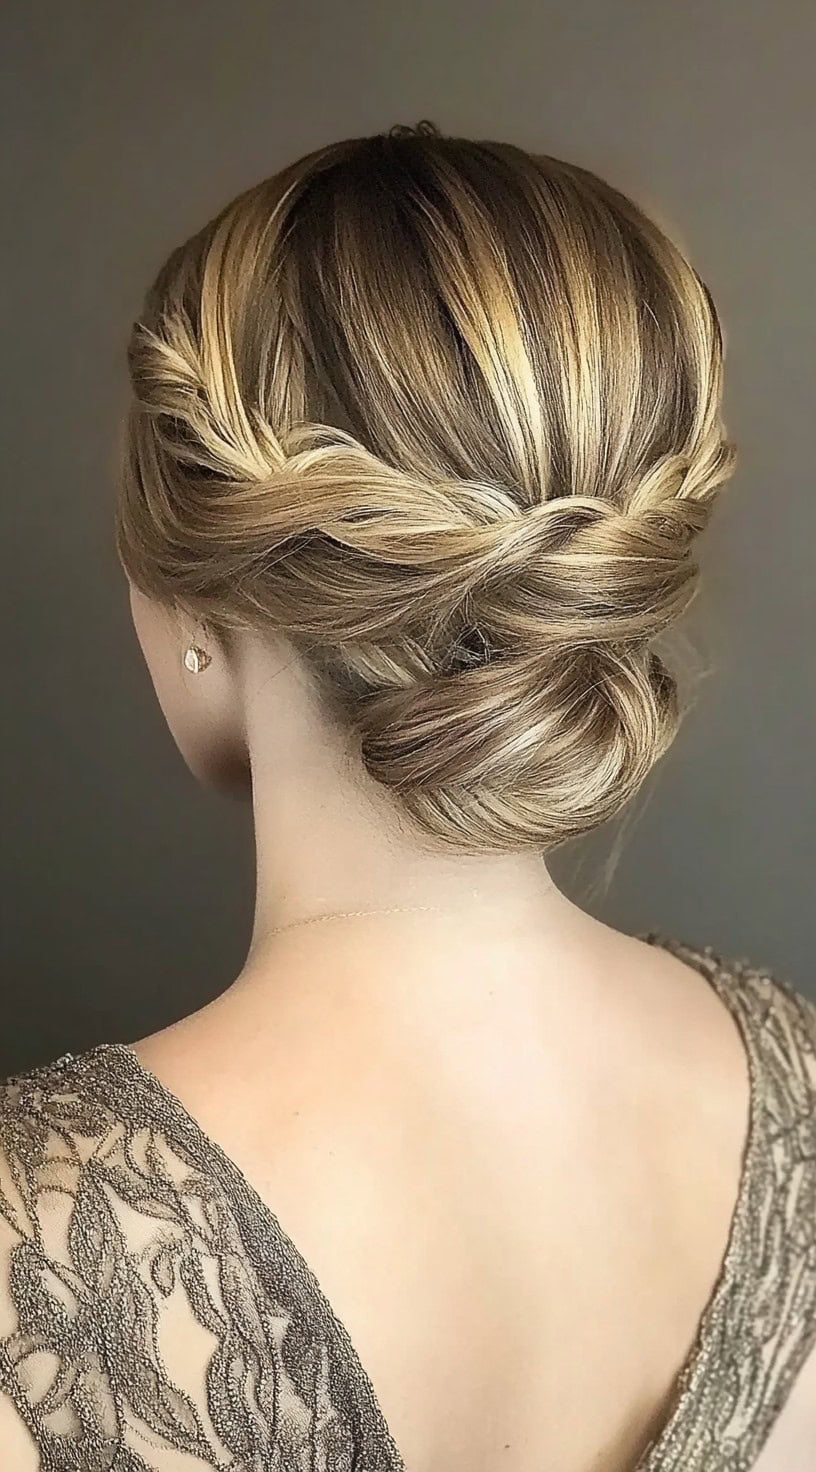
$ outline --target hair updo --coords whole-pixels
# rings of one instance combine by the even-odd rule
[[[357,733],[367,771],[397,795],[423,831],[458,849],[478,853],[550,848],[609,819],[631,797],[675,734],[680,712],[676,683],[652,643],[689,604],[698,580],[693,547],[735,458],[720,419],[722,337],[711,295],[678,248],[629,200],[586,169],[502,143],[451,138],[422,125],[323,147],[244,193],[168,259],[150,292],[128,348],[133,389],[116,526],[119,559],[139,589],[224,628],[265,627],[285,635],[303,656],[333,706]]]

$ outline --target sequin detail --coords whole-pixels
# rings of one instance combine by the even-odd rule
[[[236,1472],[404,1472],[403,1462],[355,1349],[304,1259],[237,1168],[127,1047],[110,1043],[0,1084],[0,1247],[7,1265],[6,1304],[0,1323],[0,1387],[13,1399],[39,1451],[43,1472],[171,1472],[179,1465]],[[816,1338],[816,1007],[769,973],[651,933],[644,937],[698,968],[730,1008],[745,1040],[751,1075],[751,1119],[740,1190],[723,1265],[663,1431],[635,1472],[749,1472]]]

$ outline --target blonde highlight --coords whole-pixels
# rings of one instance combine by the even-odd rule
[[[133,390],[117,516],[117,548],[127,573],[142,590],[225,626],[273,629],[290,637],[359,739],[364,764],[433,839],[472,852],[548,849],[609,819],[634,794],[674,736],[681,712],[676,683],[653,644],[687,608],[699,585],[694,548],[735,459],[721,422],[722,336],[711,296],[677,246],[630,201],[586,170],[504,144],[447,138],[426,127],[329,145],[242,195],[167,261],[152,288],[128,349]]]

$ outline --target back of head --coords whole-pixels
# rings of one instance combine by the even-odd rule
[[[362,760],[427,834],[465,852],[545,850],[610,818],[630,798],[673,737],[680,716],[676,684],[652,643],[688,605],[698,582],[693,545],[734,462],[720,419],[722,338],[710,295],[679,249],[634,204],[587,170],[505,144],[445,137],[423,125],[323,147],[243,194],[166,262],[149,294],[129,347],[133,394],[117,520],[118,553],[136,586],[225,628],[268,628],[289,638],[314,673],[332,710],[359,735]]]

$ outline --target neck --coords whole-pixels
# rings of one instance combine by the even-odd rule
[[[533,852],[513,855],[460,855],[437,851],[431,841],[407,831],[397,818],[393,796],[358,779],[352,784],[342,762],[326,760],[325,748],[312,768],[301,756],[282,771],[279,752],[274,762],[253,761],[252,772],[256,867],[255,913],[247,964],[255,971],[294,931],[300,944],[337,946],[340,935],[354,937],[354,945],[382,945],[384,923],[390,935],[402,931],[417,945],[424,935],[439,937],[439,923],[457,927],[460,938],[486,930],[517,934],[522,927],[551,930],[573,908],[556,886],[541,855]],[[337,917],[318,923],[308,923],[325,916]]]
[[[368,776],[347,732],[335,730],[294,662],[269,670],[266,654],[250,645],[246,669],[246,737],[251,771],[256,860],[255,920],[243,973],[257,978],[280,973],[276,964],[285,948],[287,967],[296,956],[318,968],[324,955],[336,962],[341,950],[357,968],[370,959],[373,974],[387,944],[390,974],[404,960],[406,975],[447,952],[462,957],[504,937],[516,946],[525,935],[536,949],[544,939],[552,950],[583,915],[557,888],[540,853],[533,851],[507,855],[472,855],[446,850],[404,820],[397,798]],[[319,916],[345,917],[309,924]]]
[[[429,927],[436,918],[455,922],[465,932],[474,925],[513,929],[524,923],[549,924],[566,901],[555,885],[541,855],[461,856],[434,852],[430,844],[395,832],[395,825],[373,809],[386,803],[375,794],[351,794],[327,769],[266,783],[262,774],[252,771],[256,859],[256,891],[253,929],[248,959],[255,965],[293,928],[307,931],[317,945],[331,931],[333,945],[340,927],[362,937],[370,919],[387,917],[395,926],[410,918],[412,934],[418,934],[415,920],[427,916]]]

